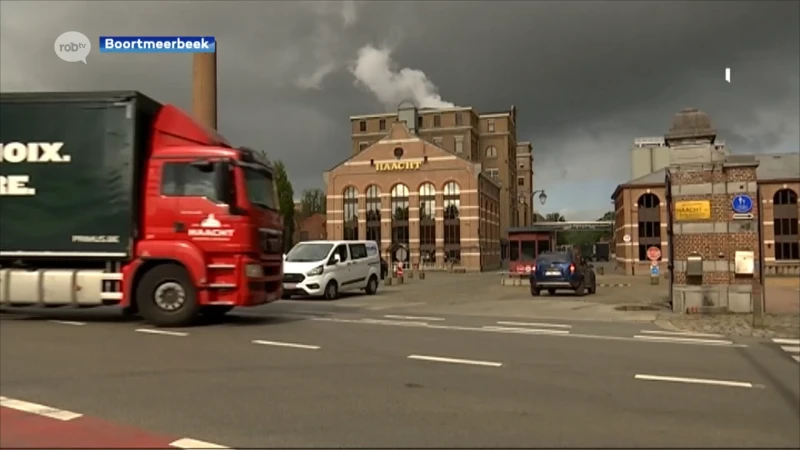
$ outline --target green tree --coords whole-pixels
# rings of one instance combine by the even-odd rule
[[[559,213],[557,212],[552,212],[554,213],[549,213],[545,215],[545,220],[549,222],[565,222],[566,218]]]
[[[301,213],[303,217],[307,217],[317,213],[326,213],[326,194],[320,189],[309,189],[303,191],[301,198]]]
[[[597,220],[602,221],[615,221],[616,217],[614,211],[608,211],[599,219]]]
[[[295,225],[295,221],[294,216],[295,212],[294,197],[294,192],[285,167],[281,161],[277,161],[274,166],[279,199],[279,209],[283,219],[284,231],[284,248],[287,252],[293,245],[293,237]]]

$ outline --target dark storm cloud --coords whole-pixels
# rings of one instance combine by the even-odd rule
[[[363,83],[356,85],[350,71],[362,47],[389,48],[398,68],[420,69],[438,88],[443,100],[485,111],[506,109],[513,104],[519,108],[518,136],[532,141],[538,163],[536,187],[547,187],[565,178],[596,179],[612,186],[628,177],[628,151],[633,137],[664,134],[675,112],[689,105],[708,111],[720,133],[736,151],[797,151],[800,71],[800,10],[797,2],[740,1],[732,2],[369,2],[125,2],[2,2],[0,14],[0,79],[3,89],[139,89],[154,97],[188,107],[190,58],[185,55],[89,55],[89,65],[63,63],[54,57],[52,42],[61,31],[80,30],[94,39],[101,34],[214,34],[220,39],[220,129],[235,142],[264,149],[287,163],[298,189],[322,185],[320,172],[348,156],[350,149],[348,116],[387,109]],[[733,83],[723,82],[724,67],[732,67]],[[598,192],[598,199],[605,205],[609,192]]]

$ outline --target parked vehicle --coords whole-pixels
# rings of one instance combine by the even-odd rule
[[[115,304],[127,314],[141,314],[149,323],[159,326],[186,326],[202,314],[220,316],[235,307],[261,305],[281,298],[282,228],[272,166],[260,153],[247,148],[233,148],[224,138],[200,125],[174,106],[161,104],[138,92],[92,92],[84,93],[24,93],[0,95],[0,247],[0,305],[85,307]]]
[[[573,290],[576,295],[583,296],[587,290],[590,294],[596,293],[596,277],[592,266],[584,261],[581,257],[574,252],[548,252],[542,253],[538,256],[529,276],[531,295],[538,296],[542,290],[547,290],[551,296],[558,290]]]
[[[341,292],[363,290],[371,296],[377,293],[381,271],[381,261],[377,244],[373,241],[304,241],[295,245],[287,255],[284,263],[283,298],[289,298],[295,295],[313,297],[321,296],[329,300],[337,299]]]

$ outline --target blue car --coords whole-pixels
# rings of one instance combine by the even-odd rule
[[[579,257],[570,252],[545,252],[538,256],[530,273],[530,285],[531,295],[538,296],[542,290],[547,290],[551,296],[558,290],[573,290],[577,296],[583,296],[587,291],[591,294],[595,294],[597,285],[595,273],[592,267]]]

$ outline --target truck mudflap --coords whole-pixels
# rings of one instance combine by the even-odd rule
[[[123,296],[121,289],[122,273],[109,273],[102,270],[72,269],[42,269],[33,271],[16,269],[0,269],[0,304],[6,305],[75,306],[97,306],[120,303]]]

